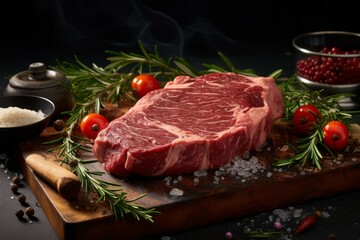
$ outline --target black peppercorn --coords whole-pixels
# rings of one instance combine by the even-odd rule
[[[70,160],[69,166],[73,168],[74,168],[78,165],[78,161],[76,160],[72,160],[71,162]]]
[[[55,121],[54,121],[53,125],[55,130],[60,131],[62,131],[63,130],[65,126],[65,122],[63,120],[59,119]]]
[[[336,240],[336,235],[332,233],[328,235],[328,240]]]
[[[24,215],[24,211],[20,209],[21,210],[17,210],[15,213],[15,215],[19,218],[23,217]]]
[[[13,193],[17,193],[19,188],[17,184],[13,183],[11,185],[11,189]]]
[[[21,180],[18,176],[15,176],[14,178],[13,176],[12,183],[19,185],[21,181]]]
[[[18,201],[23,204],[26,202],[26,198],[25,195],[22,194],[18,196]]]
[[[31,207],[27,207],[25,210],[25,214],[30,217],[33,216],[35,212],[33,208]]]

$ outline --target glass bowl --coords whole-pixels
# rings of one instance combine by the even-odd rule
[[[322,90],[324,95],[331,95],[341,93],[351,93],[357,96],[346,98],[340,101],[340,106],[345,110],[352,110],[360,108],[360,97],[356,95],[360,92],[360,34],[358,33],[335,31],[323,31],[321,32],[313,32],[300,35],[294,38],[292,43],[296,50],[296,75],[302,85],[312,90]]]

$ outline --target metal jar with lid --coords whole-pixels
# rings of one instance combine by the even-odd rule
[[[44,63],[37,62],[29,65],[28,70],[20,72],[11,77],[8,84],[5,89],[3,94],[4,96],[25,95],[35,95],[44,97],[52,101],[56,107],[54,115],[60,115],[62,112],[70,110],[72,107],[72,97],[70,89],[70,83],[64,74],[59,72],[47,69]]]

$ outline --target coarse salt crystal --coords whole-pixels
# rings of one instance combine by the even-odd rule
[[[293,215],[295,218],[298,218],[302,216],[301,212],[302,214],[302,209],[295,209]]]
[[[225,173],[223,171],[217,170],[215,172],[215,176],[221,176]]]
[[[168,176],[164,178],[164,180],[166,183],[166,185],[170,185],[170,183],[172,179],[172,177]]]
[[[243,153],[242,158],[244,159],[248,159],[250,156],[250,152],[249,151],[245,151],[247,152]]]
[[[177,188],[173,188],[170,192],[169,194],[172,196],[182,196],[184,192],[183,190]]]
[[[282,209],[276,209],[272,211],[273,215],[277,216],[280,220],[285,221],[288,219],[289,219],[290,215],[290,212]]]
[[[199,178],[197,177],[195,177],[193,181],[194,181],[194,185],[197,185],[199,182]]]
[[[194,176],[198,177],[202,177],[207,175],[209,173],[205,170],[198,170],[200,171],[195,171],[194,174]]]
[[[321,214],[322,218],[329,218],[330,216],[331,215],[327,212],[326,211],[322,211]]]
[[[220,178],[215,176],[214,175],[214,179],[213,183],[215,184],[219,184]]]

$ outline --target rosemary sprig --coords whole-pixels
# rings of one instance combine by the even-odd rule
[[[244,234],[246,238],[256,238],[267,239],[276,237],[280,237],[286,233],[282,231],[244,231]]]
[[[295,155],[287,159],[282,160],[278,160],[275,164],[275,166],[284,166],[293,164],[296,162],[300,162],[303,166],[307,163],[309,159],[311,160],[313,165],[314,165],[319,169],[321,169],[321,166],[320,161],[323,157],[321,152],[318,147],[319,144],[323,145],[322,140],[324,136],[321,130],[317,128],[312,134],[306,137],[302,138],[300,138],[297,142],[297,146],[296,148],[292,146],[291,147],[296,151]]]
[[[120,185],[97,178],[105,173],[104,172],[90,171],[85,165],[96,162],[98,160],[85,160],[78,157],[77,154],[79,150],[86,151],[91,151],[90,147],[86,147],[74,140],[74,138],[80,138],[72,134],[77,123],[78,122],[73,121],[68,129],[64,130],[61,137],[52,141],[47,142],[47,144],[51,144],[60,143],[60,145],[48,150],[52,151],[60,149],[59,157],[61,162],[67,164],[71,170],[75,170],[78,177],[86,194],[94,191],[98,196],[97,203],[105,200],[109,204],[111,209],[115,216],[115,219],[122,218],[127,213],[131,213],[138,221],[140,217],[153,223],[152,214],[159,213],[153,208],[147,209],[134,203],[137,200],[146,195],[141,195],[133,199],[127,199],[127,194],[123,192]]]
[[[285,166],[293,164],[297,162],[304,166],[309,161],[319,169],[321,169],[321,164],[320,162],[323,157],[323,155],[319,148],[321,146],[326,149],[329,153],[333,155],[332,151],[325,145],[322,142],[324,135],[322,130],[326,123],[333,120],[338,120],[348,124],[348,120],[353,116],[350,113],[342,110],[339,104],[339,101],[344,98],[354,96],[353,94],[345,93],[326,96],[322,96],[322,91],[308,91],[300,87],[295,75],[288,80],[279,85],[283,93],[285,104],[285,114],[284,121],[292,122],[293,114],[298,107],[305,104],[313,104],[320,112],[322,116],[321,120],[314,126],[314,132],[308,136],[303,137],[298,139],[296,147],[291,146],[295,152],[294,156],[286,159],[278,159],[274,166]]]
[[[197,70],[193,67],[183,58],[178,57],[174,59],[170,58],[166,60],[159,55],[156,46],[153,53],[148,52],[140,41],[139,43],[141,54],[110,51],[106,52],[113,55],[107,58],[109,64],[104,67],[100,67],[95,64],[89,67],[82,63],[79,58],[75,56],[75,63],[65,62],[57,62],[57,66],[51,68],[66,75],[70,82],[74,105],[72,109],[63,113],[69,116],[66,125],[67,127],[58,139],[47,143],[57,145],[48,151],[59,150],[58,159],[63,163],[68,165],[70,169],[76,172],[86,192],[94,192],[98,193],[99,201],[107,201],[116,218],[122,218],[124,214],[131,213],[136,219],[143,218],[153,222],[151,215],[158,212],[153,209],[146,209],[133,203],[138,199],[144,197],[144,194],[134,199],[128,200],[125,193],[119,185],[109,182],[104,181],[99,178],[105,172],[97,172],[91,171],[85,166],[97,160],[84,160],[78,157],[78,151],[91,151],[91,149],[81,144],[84,139],[79,139],[75,134],[78,124],[85,115],[92,112],[99,113],[106,103],[115,104],[119,107],[124,103],[133,103],[138,99],[133,93],[131,87],[131,82],[134,76],[145,72],[153,75],[161,80],[166,81],[180,75],[196,76],[213,72],[233,72],[240,73],[251,76],[256,76],[255,72],[251,69],[242,70],[236,69],[230,60],[223,54],[219,52],[219,55],[225,64],[225,67],[221,67],[211,64],[204,64],[205,69],[200,71]],[[281,73],[276,70],[272,75],[277,76]]]

